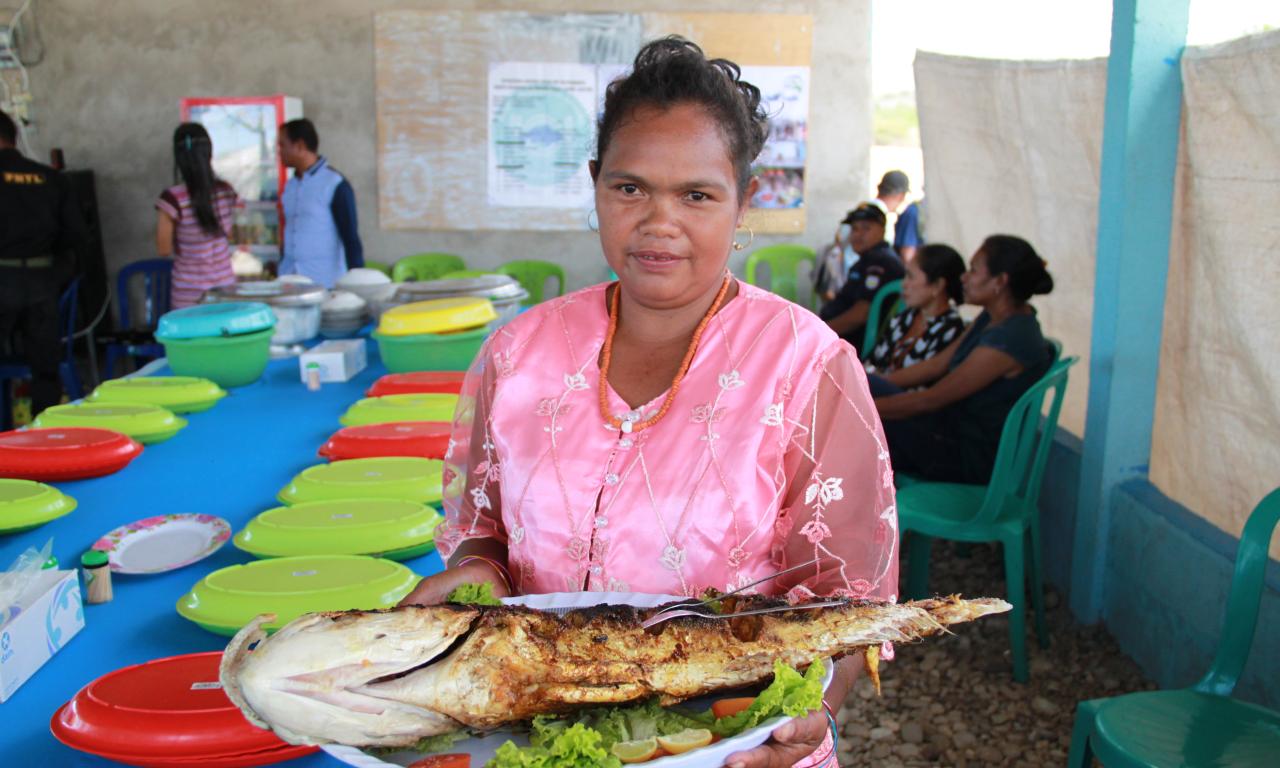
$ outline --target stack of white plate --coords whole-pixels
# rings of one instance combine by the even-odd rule
[[[348,271],[335,282],[335,289],[352,292],[367,302],[385,292],[387,287],[391,284],[391,278],[379,270],[368,268],[356,268]]]
[[[393,297],[382,299],[377,314],[396,305],[429,300],[460,297],[477,297],[489,299],[499,317],[490,326],[496,328],[504,324],[520,313],[522,303],[530,295],[514,278],[500,274],[486,274],[470,278],[446,279],[401,283],[397,285]]]
[[[320,333],[327,338],[348,338],[354,336],[366,324],[368,313],[368,304],[365,299],[353,292],[345,290],[333,290],[321,306],[321,316]]]

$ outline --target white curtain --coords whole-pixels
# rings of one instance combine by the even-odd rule
[[[1280,280],[1280,33],[1272,32],[1217,46],[1187,49],[1182,62],[1184,81],[1184,137],[1166,307],[1150,478],[1164,492],[1228,532],[1238,535],[1249,512],[1266,493],[1280,485]],[[1280,559],[1280,540],[1271,547],[1272,556]]]
[[[1255,503],[1280,483],[1280,206],[1280,33],[1272,32],[1217,46],[1188,49],[1182,60],[1185,98],[1150,478],[1168,496],[1235,536]],[[915,66],[926,180],[926,236],[971,254],[987,233],[1006,232],[1027,238],[1047,260],[1058,285],[1052,295],[1035,299],[1046,334],[1062,339],[1066,353],[1083,358],[1073,372],[1060,425],[1078,434],[1083,431],[1087,391],[1102,124],[1105,96],[1106,60],[1019,62],[963,58],[919,52]],[[1271,551],[1280,558],[1280,542]]]
[[[1004,232],[1025,238],[1047,260],[1056,285],[1053,293],[1033,299],[1044,331],[1064,344],[1064,355],[1079,355],[1083,360],[1072,369],[1060,425],[1077,434],[1083,433],[1087,388],[1101,144],[1106,73],[1104,60],[1022,62],[974,59],[919,52],[914,63],[925,174],[925,236],[929,241],[949,243],[969,258],[987,235]]]

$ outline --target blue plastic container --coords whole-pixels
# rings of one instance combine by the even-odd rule
[[[159,341],[237,336],[274,328],[277,319],[268,304],[258,302],[228,302],[202,304],[168,312],[159,319],[155,336]]]

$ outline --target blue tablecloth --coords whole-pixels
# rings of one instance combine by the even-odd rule
[[[272,361],[260,382],[234,390],[210,411],[188,415],[190,425],[169,441],[150,446],[123,471],[101,478],[57,484],[80,503],[75,512],[34,530],[0,537],[0,568],[5,567],[28,546],[39,547],[52,536],[55,554],[65,569],[78,565],[80,555],[103,534],[120,525],[151,515],[182,512],[211,514],[226,518],[237,532],[255,515],[278,504],[274,494],[300,470],[322,461],[315,452],[340,425],[337,418],[384,371],[370,343],[370,366],[349,382],[326,385],[312,393],[300,382],[297,358]],[[214,555],[182,569],[152,576],[113,576],[114,601],[85,607],[86,627],[0,707],[0,764],[50,767],[119,765],[66,748],[49,733],[49,721],[55,711],[89,681],[121,667],[171,655],[223,649],[228,639],[205,631],[177,615],[174,605],[196,581],[215,569],[253,560],[229,542]],[[291,768],[311,768],[342,764],[322,753],[284,763]],[[427,575],[442,569],[435,552],[405,563],[417,573]]]

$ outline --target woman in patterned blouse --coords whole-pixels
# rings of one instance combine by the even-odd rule
[[[496,593],[628,592],[694,596],[707,588],[732,589],[813,559],[817,564],[760,585],[758,591],[802,599],[818,594],[894,600],[897,588],[897,526],[889,452],[855,351],[811,312],[731,276],[729,256],[751,242],[744,218],[757,183],[750,170],[768,132],[758,89],[740,79],[735,63],[707,59],[698,47],[678,37],[646,44],[629,75],[609,85],[591,169],[603,256],[619,278],[539,304],[495,332],[478,355],[460,393],[444,475],[445,518],[434,538],[448,569],[423,580],[406,602],[437,603],[462,581],[492,581]],[[730,757],[729,764],[750,768],[829,765],[835,758],[825,718],[817,713],[781,727],[768,744]],[[851,657],[839,661],[826,700],[837,711],[862,662]]]
[[[907,309],[893,317],[867,362],[867,371],[883,374],[898,370],[930,358],[957,338],[964,331],[964,322],[956,307],[964,301],[961,278],[965,271],[964,260],[955,249],[943,244],[931,244],[923,248],[908,262],[902,288],[902,301]]]

